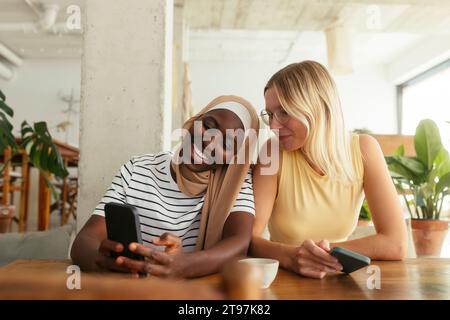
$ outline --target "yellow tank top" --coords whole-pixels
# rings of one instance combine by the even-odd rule
[[[364,170],[359,142],[359,136],[355,134],[351,138],[352,159],[357,178],[353,183],[346,183],[330,179],[326,176],[322,176],[313,169],[305,159],[300,151],[283,152],[281,172],[279,173],[278,192],[268,226],[271,240],[282,243],[299,245],[306,239],[317,241],[324,239],[334,242],[345,241],[356,227],[360,209],[364,198],[363,187],[363,180]]]

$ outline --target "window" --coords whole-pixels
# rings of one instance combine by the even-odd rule
[[[403,84],[399,88],[401,105],[399,105],[401,116],[400,130],[402,134],[409,134],[414,135],[417,126],[420,120],[427,118],[434,120],[438,126],[440,131],[443,143],[447,150],[450,150],[450,59]]]

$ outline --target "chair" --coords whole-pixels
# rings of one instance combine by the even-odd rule
[[[77,202],[78,188],[78,177],[74,176],[70,176],[63,179],[62,183],[59,183],[58,186],[60,188],[61,192],[60,200],[58,201],[57,206],[59,209],[61,217],[61,225],[65,225],[68,221],[71,216],[76,219]]]
[[[27,154],[26,154],[25,150],[20,150],[15,156],[11,158],[12,152],[10,148],[6,148],[3,154],[2,161],[3,165],[7,161],[6,165],[3,171],[2,177],[0,179],[1,190],[0,197],[0,203],[4,205],[10,205],[14,203],[14,195],[16,192],[20,192],[19,208],[19,217],[14,217],[14,221],[18,223],[19,227],[19,232],[25,232],[27,228],[28,212],[28,207],[29,203],[28,200],[30,184],[30,167]],[[14,170],[19,167],[19,171]]]
[[[51,212],[59,210],[61,221],[61,226],[66,224],[71,216],[76,219],[77,202],[78,188],[78,175],[73,173],[63,179],[59,179],[54,182],[55,187],[59,189],[60,193],[60,197],[51,207]],[[78,166],[78,158],[65,158],[64,161],[67,168],[73,168]]]

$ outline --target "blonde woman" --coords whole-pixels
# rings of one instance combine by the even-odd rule
[[[261,155],[254,169],[254,192],[256,213],[251,250],[251,255],[278,259],[282,267],[307,277],[322,278],[329,272],[341,271],[342,267],[329,252],[335,246],[344,247],[375,259],[386,260],[400,260],[405,257],[407,244],[406,229],[397,193],[389,175],[382,152],[376,140],[368,135],[352,135],[346,132],[336,85],[325,67],[315,61],[305,61],[289,65],[274,74],[265,87],[265,109],[260,113],[263,119],[276,134],[276,138],[269,140],[263,150],[268,150],[270,161],[261,162]],[[368,201],[376,231],[375,235],[350,241],[346,240],[356,226],[364,195]],[[262,235],[267,224],[270,234],[270,240],[264,239]],[[274,172],[267,173],[269,167],[279,168]]]

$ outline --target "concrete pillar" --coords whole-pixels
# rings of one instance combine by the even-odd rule
[[[182,1],[175,2],[174,13],[173,48],[173,80],[172,113],[172,128],[176,129],[181,127],[185,120],[186,116],[183,111],[184,74],[184,64],[187,59],[187,47],[188,43],[187,38],[187,26],[184,17],[184,7]],[[172,141],[172,146],[173,146],[179,141]]]
[[[84,54],[82,60],[82,98],[80,118],[80,150],[78,214],[78,231],[84,225],[121,165],[134,155],[153,153],[170,148],[171,124],[171,101],[173,6],[172,0],[88,0],[86,4],[84,23]]]

